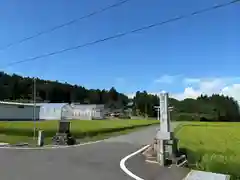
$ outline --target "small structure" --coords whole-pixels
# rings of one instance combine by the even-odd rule
[[[221,174],[217,173],[208,172],[193,170],[187,175],[188,176],[183,179],[188,180],[230,180],[230,175]]]
[[[61,118],[59,122],[59,128],[58,132],[61,133],[69,133],[70,131],[70,120],[72,120],[73,116],[72,117],[73,111],[72,106],[68,104],[66,104],[62,107],[61,112]]]
[[[172,157],[173,157],[172,151],[173,153],[172,147],[171,140],[173,140],[173,133],[171,132],[170,125],[169,113],[168,104],[168,93],[161,93],[159,97],[160,102],[160,108],[159,112],[160,118],[160,128],[158,132],[156,137],[158,146],[157,147],[157,160],[162,166],[166,165],[166,161],[169,160],[173,161]]]
[[[61,118],[59,122],[58,132],[56,134],[53,138],[53,143],[57,145],[71,145],[75,144],[75,139],[71,136],[70,127],[70,121],[72,120],[73,116],[72,117],[73,111],[72,105],[66,104],[62,107],[61,112]]]
[[[158,111],[158,119],[160,119],[160,127],[157,133],[156,138],[157,145],[155,149],[155,150],[157,154],[157,161],[163,166],[171,164],[175,164],[179,167],[187,164],[187,162],[186,155],[180,153],[177,146],[178,140],[175,138],[170,125],[171,125],[170,120],[170,111],[172,111],[173,107],[169,107],[168,104],[168,93],[161,93],[159,97],[159,102],[160,106],[156,107]]]
[[[1,101],[0,104],[0,121],[32,121],[34,117],[35,115],[35,121],[36,120],[39,120],[40,110],[40,106],[38,105],[35,106],[34,104],[30,103],[23,103],[11,102],[7,102]],[[34,107],[35,109],[35,114],[34,116]]]

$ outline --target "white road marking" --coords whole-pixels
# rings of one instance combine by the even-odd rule
[[[126,168],[125,163],[128,159],[143,151],[149,147],[151,145],[147,145],[137,151],[131,154],[130,154],[122,159],[120,162],[120,168],[128,175],[136,180],[145,180],[141,178],[134,174]]]

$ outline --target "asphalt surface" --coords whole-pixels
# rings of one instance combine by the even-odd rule
[[[81,179],[86,180],[92,180],[96,179],[101,180],[125,180],[132,179],[121,170],[119,164],[122,158],[137,150],[142,146],[151,143],[156,131],[156,126],[151,126],[130,134],[111,138],[103,142],[75,147],[57,149],[27,150],[5,149],[0,149],[0,175],[1,180],[41,180],[45,179],[54,180],[66,179],[71,180],[77,180]]]
[[[136,150],[136,147],[129,146],[119,143],[96,143],[96,144],[64,149],[38,150],[18,150],[0,149],[0,167],[1,165],[0,172],[1,180],[45,180],[43,179],[52,180],[60,180],[64,179],[71,180],[92,180],[96,179],[101,180],[112,180],[114,179],[118,180],[129,179],[127,175],[121,171],[119,164],[120,160],[126,155],[135,150]]]
[[[0,149],[0,179],[3,180],[45,180],[43,179],[56,180],[64,179],[71,180],[95,180],[93,179],[102,180],[128,180],[132,179],[120,169],[120,163],[121,159],[144,146],[144,145],[152,143],[153,138],[156,134],[156,129],[160,126],[151,126],[129,134],[111,138],[98,143],[66,148],[52,149],[36,149],[32,150],[6,149]],[[153,180],[160,176],[165,177],[169,172],[158,166],[146,165],[142,155],[140,154],[127,161],[126,164],[127,168],[133,171],[137,175],[147,180]]]
[[[166,167],[162,167],[158,164],[154,163],[150,163],[146,162],[144,157],[140,154],[136,154],[138,155],[134,156],[126,162],[126,165],[130,171],[138,176],[143,179],[148,180],[183,180],[184,177],[189,173],[189,169],[185,168],[173,167],[175,166],[169,167],[171,168]]]

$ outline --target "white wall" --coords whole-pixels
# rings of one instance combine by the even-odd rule
[[[85,120],[98,119],[102,119],[103,117],[103,115],[104,105],[87,105],[82,104],[78,105],[71,105],[70,107],[69,117],[76,120]],[[43,120],[60,120],[61,118],[61,113],[62,107],[63,107],[67,104],[65,103],[38,103],[40,104],[37,104],[41,106],[40,111],[40,119]]]
[[[40,110],[40,119],[43,120],[60,120],[61,118],[61,108],[55,107],[41,107]]]
[[[33,106],[16,105],[8,104],[0,104],[0,120],[32,120],[33,118]],[[39,118],[40,107],[36,107],[36,113],[35,115],[36,119],[40,119]],[[20,108],[21,107],[23,108]]]
[[[86,120],[99,119],[103,119],[104,111],[104,105],[85,105],[82,104],[78,105],[74,105],[73,108],[73,119]]]
[[[91,120],[92,118],[92,110],[90,109],[82,109],[84,110],[78,109],[73,109],[73,119],[80,120]]]

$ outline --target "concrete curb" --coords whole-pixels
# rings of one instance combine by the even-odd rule
[[[59,149],[72,148],[81,146],[86,145],[94,144],[97,143],[102,142],[106,139],[102,140],[89,142],[84,143],[70,146],[56,146],[40,147],[16,147],[0,146],[0,149],[8,149],[23,150],[40,150],[55,149]]]

